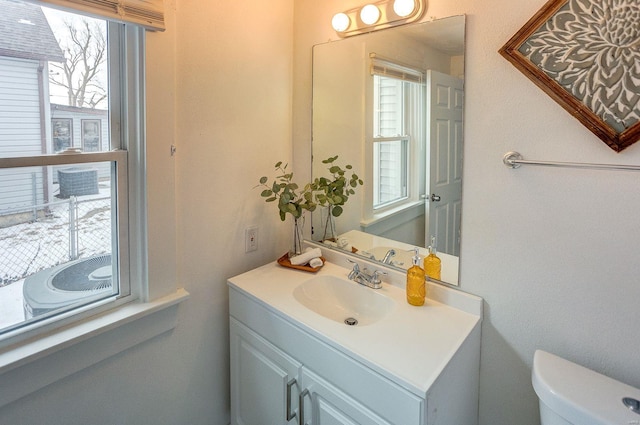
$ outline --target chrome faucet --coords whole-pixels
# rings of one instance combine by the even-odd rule
[[[351,271],[348,276],[349,279],[354,281],[365,286],[375,289],[380,289],[382,286],[382,282],[379,275],[385,275],[386,273],[378,270],[374,270],[373,274],[369,274],[367,269],[360,270],[359,265],[355,261],[348,259],[349,263],[353,263],[353,267]]]
[[[382,260],[382,263],[387,264],[392,264],[392,257],[396,255],[396,251],[393,249],[389,249],[385,255]]]

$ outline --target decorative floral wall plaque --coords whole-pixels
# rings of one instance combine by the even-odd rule
[[[530,19],[500,50],[501,54],[612,149],[619,152],[640,139],[640,0],[551,0]]]

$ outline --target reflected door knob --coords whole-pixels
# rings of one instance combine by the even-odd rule
[[[442,199],[441,198],[439,195],[433,194],[432,194],[430,198],[432,202],[438,202]]]

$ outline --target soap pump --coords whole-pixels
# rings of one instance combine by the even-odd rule
[[[412,305],[416,306],[420,306],[424,305],[426,292],[425,291],[425,271],[420,266],[420,257],[418,248],[414,248],[414,255],[412,258],[412,267],[408,269],[407,274],[406,290],[407,302]]]
[[[437,253],[436,246],[436,237],[431,235],[431,245],[428,247],[429,253],[424,260],[424,269],[427,276],[434,279],[441,280],[441,259],[435,254]]]

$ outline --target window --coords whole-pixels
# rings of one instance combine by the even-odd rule
[[[52,148],[53,152],[59,152],[63,151],[72,146],[72,119],[52,119],[52,132],[53,144]]]
[[[101,120],[95,119],[83,119],[81,122],[82,148],[84,152],[95,152],[101,150]]]
[[[375,74],[373,78],[373,137],[372,141],[373,161],[373,211],[397,206],[416,197],[416,189],[411,187],[412,173],[418,168],[419,158],[411,154],[420,151],[417,145],[420,140],[421,129],[417,118],[422,109],[423,87],[419,82],[407,81],[395,76],[381,75]]]
[[[3,13],[11,15],[10,23],[18,27],[8,32],[26,35],[10,49],[0,43],[0,197],[0,334],[5,338],[48,324],[81,317],[76,314],[117,305],[135,298],[142,283],[144,242],[141,236],[130,230],[130,223],[144,223],[144,208],[141,193],[144,189],[142,115],[140,71],[143,63],[143,29],[132,26],[55,10],[20,1],[0,0]]]

